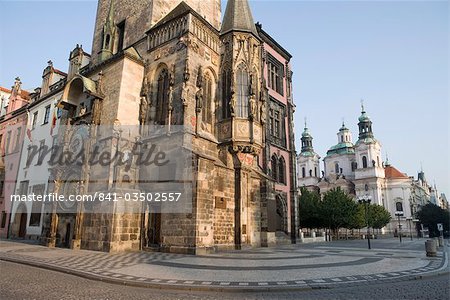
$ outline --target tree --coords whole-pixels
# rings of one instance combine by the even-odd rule
[[[369,206],[368,215],[369,222],[369,226],[375,229],[380,229],[387,225],[390,221],[391,220],[391,216],[389,212],[382,206],[374,204]]]
[[[358,210],[358,206],[352,198],[339,188],[335,188],[325,193],[323,199],[321,207],[322,217],[327,227],[336,231],[340,228],[343,227],[347,228],[350,227],[354,217]]]
[[[320,196],[318,193],[309,191],[303,187],[301,189],[301,194],[299,198],[299,220],[301,228],[321,228],[322,226],[321,218],[320,213]]]
[[[366,222],[365,209],[365,205],[361,204],[360,203],[357,207],[356,213],[352,216],[348,225],[347,229],[360,229],[366,226],[367,220]]]
[[[436,205],[431,203],[426,204],[428,205],[423,206],[417,215],[420,222],[424,227],[428,227],[430,237],[434,237],[439,236],[440,233],[437,229],[437,224],[442,223],[444,228],[443,228],[446,233],[449,229],[449,223],[450,215],[449,211],[447,211]]]

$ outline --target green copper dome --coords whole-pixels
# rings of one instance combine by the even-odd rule
[[[302,137],[312,137],[308,128],[305,127],[303,133],[302,132]]]
[[[362,113],[358,120],[360,121],[358,122],[366,122],[370,121],[370,119],[366,112],[364,111],[362,111]]]

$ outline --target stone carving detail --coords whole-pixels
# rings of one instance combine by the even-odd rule
[[[228,149],[230,153],[234,154],[243,153],[247,153],[255,155],[258,155],[260,151],[260,149],[255,147],[251,145],[230,145]]]
[[[196,112],[199,114],[201,112],[203,104],[203,71],[201,65],[198,70],[198,73],[196,85],[198,89],[195,96],[196,100]]]
[[[185,67],[183,75],[183,84],[181,96],[181,101],[184,107],[185,106],[187,105],[187,100],[189,96],[188,82],[190,78],[189,64],[189,60],[190,59],[186,58],[185,63]]]

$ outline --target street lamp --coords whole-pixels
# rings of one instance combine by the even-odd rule
[[[412,217],[409,217],[405,219],[408,221],[410,236],[411,242],[413,239],[411,225]]]
[[[399,236],[400,244],[402,241],[401,228],[400,217],[404,215],[403,211],[396,211],[395,214],[395,216],[399,217],[398,218]]]
[[[419,221],[418,219],[414,219],[412,220],[414,227],[415,225],[415,230],[417,239],[419,239],[419,232],[417,230],[417,224]]]
[[[368,208],[370,204],[371,201],[370,196],[369,196],[366,195],[358,199],[359,204],[364,204],[365,208],[365,215],[367,230],[368,249],[371,249],[370,238],[369,222],[368,215]]]

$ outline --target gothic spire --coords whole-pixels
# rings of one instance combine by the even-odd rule
[[[106,23],[109,24],[107,23],[111,24],[114,24],[114,0],[111,0],[110,6],[108,14],[107,21]]]
[[[231,31],[239,31],[248,32],[258,36],[255,24],[252,15],[248,0],[228,0],[228,1],[223,21],[221,30],[221,34],[227,33]]]

